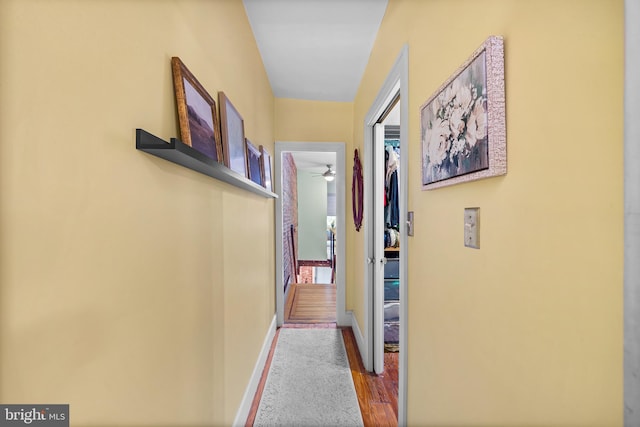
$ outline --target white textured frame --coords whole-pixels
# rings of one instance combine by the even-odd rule
[[[449,79],[438,88],[435,92],[420,108],[420,139],[422,147],[421,172],[421,178],[422,190],[429,190],[466,182],[507,174],[506,131],[505,108],[504,59],[504,49],[503,36],[490,36],[456,71]],[[422,110],[455,80],[484,50],[486,52],[487,93],[488,127],[488,154],[489,168],[424,185],[424,161],[425,157],[422,130]]]

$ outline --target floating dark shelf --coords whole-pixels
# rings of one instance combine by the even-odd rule
[[[173,138],[168,142],[149,133],[142,129],[136,129],[136,149],[140,150],[177,164],[251,192],[267,198],[278,198],[276,194],[255,183],[208,157],[177,139]]]

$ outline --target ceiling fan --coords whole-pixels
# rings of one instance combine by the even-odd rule
[[[336,175],[336,171],[333,170],[331,164],[327,164],[327,171],[326,171],[321,174],[318,174],[314,176],[320,177],[321,176],[322,177],[329,182],[334,180]]]

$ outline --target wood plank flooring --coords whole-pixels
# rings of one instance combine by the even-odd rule
[[[365,427],[390,426],[397,427],[398,361],[398,353],[385,353],[385,372],[380,375],[368,372],[364,368],[362,360],[358,350],[356,340],[351,328],[341,328],[356,391]],[[285,312],[285,323],[284,328],[336,328],[335,317],[335,289],[319,288],[328,285],[297,285],[290,290]],[[245,426],[252,427],[257,411],[279,334],[278,330],[273,341],[269,355]],[[324,310],[307,305],[313,298]],[[301,301],[304,307],[294,307]],[[311,289],[307,293],[307,287],[316,287]],[[296,295],[302,289],[302,293],[298,294],[298,300]],[[333,297],[333,303],[330,302]]]
[[[398,406],[397,398],[398,390],[398,353],[385,353],[385,371],[379,375],[365,371],[357,346],[356,340],[351,328],[343,328],[342,332],[351,368],[352,375],[365,427],[382,426],[396,427]]]
[[[292,323],[306,324],[310,323],[336,323],[336,285],[310,284],[293,284],[290,290],[285,307],[285,323]]]

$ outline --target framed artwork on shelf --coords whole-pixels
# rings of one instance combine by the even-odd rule
[[[246,138],[246,144],[247,162],[249,179],[259,185],[263,186],[263,180],[261,166],[261,153],[259,149],[255,146]]]
[[[246,147],[244,132],[244,123],[243,118],[224,93],[219,91],[218,96],[220,107],[220,114],[222,141],[225,165],[230,169],[245,177],[248,177]]]
[[[422,189],[426,190],[506,174],[507,169],[505,111],[504,58],[503,37],[491,35],[420,108],[422,152]]]
[[[216,162],[223,162],[222,144],[216,106],[214,100],[178,57],[173,57],[171,60],[175,95],[177,105],[180,136],[181,141]]]
[[[263,186],[269,191],[273,191],[272,182],[271,156],[265,148],[260,144],[259,149],[261,153],[261,168],[263,179]]]

